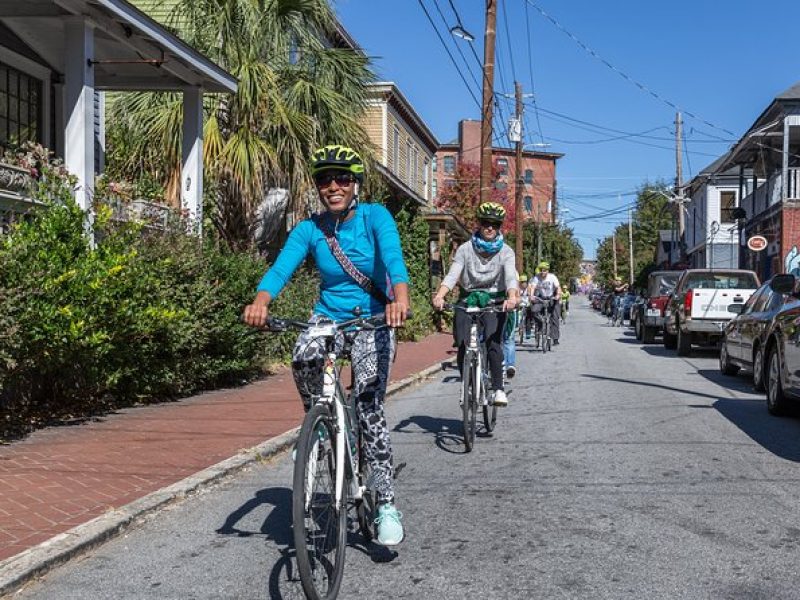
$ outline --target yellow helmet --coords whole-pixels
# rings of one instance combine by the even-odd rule
[[[480,204],[477,210],[476,215],[478,219],[502,224],[506,215],[506,209],[501,204],[494,202],[485,202]]]

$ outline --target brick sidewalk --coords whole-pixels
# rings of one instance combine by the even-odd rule
[[[302,407],[289,370],[241,388],[215,391],[170,403],[127,409],[79,425],[48,428],[34,433],[24,440],[0,448],[0,562],[102,514],[171,484],[297,426],[302,418]],[[419,343],[402,343],[392,371],[392,381],[398,381],[452,356],[452,336],[435,333]]]

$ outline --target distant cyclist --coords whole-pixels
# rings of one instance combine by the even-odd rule
[[[569,314],[569,303],[571,294],[568,286],[565,284],[561,286],[561,317],[562,323],[566,323],[566,320]]]
[[[506,299],[502,306],[505,311],[513,310],[519,301],[518,282],[514,251],[504,243],[501,228],[507,211],[501,204],[486,201],[478,207],[476,215],[479,225],[471,239],[460,246],[456,252],[451,266],[432,302],[437,311],[444,307],[446,294],[458,284],[461,291],[460,301],[473,306],[485,306],[491,299]],[[481,316],[482,330],[486,346],[491,380],[493,404],[506,407],[508,401],[504,388],[503,357],[503,335],[506,322],[506,314],[501,312],[487,312]],[[471,324],[470,316],[463,311],[455,311],[454,335],[458,348],[458,366],[462,375]]]
[[[396,223],[386,208],[378,204],[360,204],[356,195],[357,185],[363,182],[364,166],[359,155],[352,149],[332,144],[318,150],[312,156],[311,173],[325,211],[299,223],[289,235],[285,245],[259,285],[255,300],[245,308],[244,319],[249,325],[261,327],[266,323],[269,306],[307,256],[313,256],[320,273],[319,299],[311,321],[329,320],[340,321],[352,318],[357,306],[364,317],[385,313],[388,326],[401,326],[406,318],[409,305],[407,269],[404,262]],[[354,376],[354,394],[359,405],[358,415],[364,438],[364,451],[375,476],[374,484],[378,497],[378,542],[387,545],[398,545],[404,537],[401,515],[394,505],[393,456],[383,404],[395,346],[394,330],[384,328],[376,330],[361,330],[351,337],[351,358]],[[324,349],[304,332],[299,336],[293,352],[292,366],[295,382],[306,411],[321,394],[323,385]],[[361,274],[373,284],[360,285],[355,278]],[[341,333],[336,344],[343,344],[345,334]]]
[[[512,311],[508,314],[504,330],[503,341],[505,371],[507,379],[512,379],[516,373],[516,334],[520,327],[524,327],[527,307],[527,276],[521,274],[518,278],[520,294],[520,301],[516,310]]]
[[[561,287],[558,278],[550,272],[550,263],[542,260],[537,267],[537,273],[529,285],[529,293],[532,299],[532,311],[536,317],[550,319],[550,331],[553,341],[553,345],[558,345],[560,336],[560,312],[559,303],[561,295]],[[547,315],[542,315],[543,307],[541,300],[551,300]]]

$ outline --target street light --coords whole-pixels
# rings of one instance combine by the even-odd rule
[[[469,42],[474,42],[475,39],[473,35],[463,28],[463,27],[459,22],[459,24],[451,28],[450,31],[452,35],[459,37]]]

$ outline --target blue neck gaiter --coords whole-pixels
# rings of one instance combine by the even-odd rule
[[[504,242],[502,233],[498,233],[497,237],[491,241],[484,240],[477,231],[472,235],[472,243],[475,250],[480,253],[492,255],[497,253],[502,249]]]

